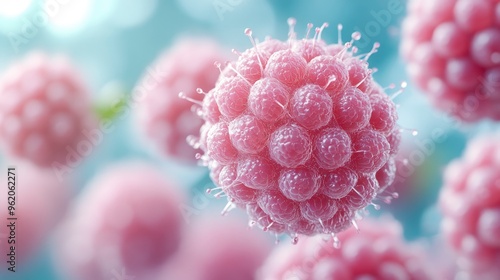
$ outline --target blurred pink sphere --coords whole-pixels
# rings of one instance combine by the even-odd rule
[[[402,229],[400,223],[387,216],[377,220],[373,219],[362,220],[359,224],[359,233],[353,228],[338,234],[339,246],[333,238],[326,239],[322,236],[306,237],[296,245],[286,244],[275,250],[267,260],[260,272],[259,279],[267,280],[288,279],[313,280],[338,279],[434,279],[424,259],[423,248],[405,243],[402,234]]]
[[[442,230],[448,244],[456,254],[458,258],[457,266],[462,275],[466,275],[472,279],[500,279],[500,136],[496,135],[478,137],[469,143],[463,156],[449,164],[444,173],[444,185],[441,191],[439,203],[443,213]]]
[[[186,228],[186,232],[178,256],[166,267],[165,272],[159,279],[206,280],[253,280],[258,267],[262,264],[273,246],[273,242],[262,233],[250,230],[244,221],[231,216],[223,216],[212,214],[204,214]]]
[[[401,54],[408,63],[407,70],[411,79],[431,100],[435,106],[447,112],[464,121],[477,121],[482,118],[500,120],[500,66],[500,0],[413,0],[408,2],[408,15],[402,25],[402,35]]]
[[[225,61],[227,57],[224,49],[216,42],[208,38],[187,37],[178,40],[168,49],[150,66],[145,70],[142,78],[134,90],[133,95],[138,97],[134,100],[138,104],[136,112],[137,125],[142,132],[164,156],[169,156],[186,163],[196,163],[195,153],[200,152],[195,150],[187,143],[187,137],[191,135],[197,135],[202,124],[202,120],[191,109],[193,103],[179,97],[179,93],[183,92],[188,97],[201,102],[204,96],[196,91],[199,88],[207,91],[214,87],[218,74],[217,70],[214,65],[216,61],[221,63]]]
[[[75,150],[87,153],[88,147],[79,147],[82,140],[86,140],[86,135],[93,126],[94,122],[91,112],[91,107],[89,95],[80,75],[65,57],[59,56],[51,58],[44,54],[36,52],[29,55],[9,68],[0,78],[0,95],[2,102],[0,102],[0,143],[3,150],[12,156],[28,160],[40,166],[47,167],[55,163],[66,164],[69,152]]]
[[[58,266],[71,279],[95,280],[102,279],[112,279],[114,274],[125,272],[140,279],[144,279],[173,255],[177,251],[181,236],[182,218],[178,207],[182,201],[182,196],[177,192],[175,183],[166,178],[154,167],[144,163],[135,162],[119,164],[108,168],[91,181],[75,203],[74,207],[59,230],[56,242],[56,259]]]
[[[72,191],[72,186],[65,182],[58,181],[55,175],[49,171],[41,169],[34,165],[12,161],[8,161],[10,165],[6,166],[2,165],[2,193],[0,196],[0,219],[2,223],[0,230],[0,251],[2,254],[0,268],[4,269],[6,265],[9,266],[4,260],[11,258],[4,255],[10,253],[10,246],[15,246],[16,264],[19,270],[21,264],[34,255],[48,237],[62,217],[68,205]],[[7,167],[16,167],[13,171],[15,179],[7,179],[13,175],[8,175]],[[14,207],[13,214],[15,215],[10,215],[9,205]],[[6,226],[11,222],[15,223],[12,228]],[[6,220],[9,218],[17,218],[17,220]],[[15,244],[11,238],[15,236]]]

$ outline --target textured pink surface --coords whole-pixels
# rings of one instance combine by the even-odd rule
[[[358,234],[353,227],[337,235],[342,245],[337,250],[334,246],[332,237],[327,241],[321,236],[310,237],[306,238],[297,245],[284,244],[272,253],[259,272],[259,279],[265,280],[288,279],[314,280],[335,279],[349,280],[354,279],[436,279],[425,263],[423,249],[414,245],[406,244],[402,236],[402,228],[397,221],[385,217],[378,220],[364,220],[359,222],[360,230]]]
[[[16,167],[15,196],[15,205],[14,216],[10,216],[8,211],[7,186],[7,167],[2,165],[3,171],[1,184],[3,185],[4,194],[0,195],[0,219],[6,223],[0,229],[0,251],[2,254],[0,268],[7,270],[5,261],[8,257],[3,254],[9,253],[11,245],[15,246],[16,254],[17,269],[23,267],[27,260],[37,252],[43,242],[45,242],[66,209],[70,199],[70,195],[72,191],[71,186],[66,183],[61,183],[52,172],[39,168],[34,165],[12,161]],[[15,232],[16,244],[8,244],[7,239],[10,235],[10,229],[6,226],[10,223],[6,219],[12,217],[17,217]]]
[[[163,155],[170,156],[187,163],[196,163],[195,155],[198,151],[192,149],[185,140],[188,136],[197,134],[203,122],[191,111],[192,103],[179,97],[179,92],[184,92],[188,97],[201,102],[204,96],[196,92],[197,88],[208,90],[214,87],[217,77],[217,73],[214,66],[214,62],[224,62],[227,56],[222,47],[212,40],[207,38],[185,38],[177,40],[171,48],[166,51],[145,71],[141,80],[134,90],[145,96],[137,100],[136,118],[138,125],[143,133]]]
[[[209,91],[203,104],[202,113],[205,123],[200,131],[199,143],[205,154],[202,159],[211,170],[211,176],[215,184],[227,194],[230,201],[247,210],[254,223],[265,230],[293,235],[338,232],[350,226],[351,220],[355,213],[366,206],[390,184],[394,177],[393,159],[399,145],[399,131],[396,125],[397,116],[394,103],[386,96],[383,90],[372,78],[368,64],[364,59],[354,56],[350,47],[339,44],[327,45],[322,39],[318,28],[314,39],[296,39],[292,27],[289,41],[284,43],[271,38],[243,52],[236,61],[228,63],[222,72],[215,88]],[[248,36],[252,31],[246,30]]]
[[[160,275],[158,279],[207,280],[253,280],[257,270],[262,264],[273,246],[273,242],[260,232],[252,232],[242,220],[232,216],[224,217],[218,215],[211,214],[200,216],[198,220],[188,226],[178,254],[174,260],[166,266],[165,273]]]
[[[500,279],[500,138],[496,136],[482,136],[471,141],[468,146],[463,157],[450,163],[445,172],[444,179],[444,185],[440,195],[440,204],[443,214],[442,229],[449,245],[458,256],[458,269],[473,279]]]
[[[129,163],[111,167],[94,179],[77,200],[72,212],[68,215],[58,232],[56,244],[57,249],[55,254],[60,267],[69,279],[102,280],[112,279],[114,273],[120,273],[124,268],[128,275],[134,276],[138,279],[144,279],[157,269],[177,251],[181,236],[182,217],[177,207],[182,201],[172,182],[168,181],[154,167],[141,163]]]
[[[78,143],[85,138],[84,130],[88,131],[93,123],[90,113],[90,103],[89,96],[80,76],[65,58],[61,57],[50,58],[41,53],[32,53],[3,73],[0,83],[0,95],[2,102],[0,102],[0,143],[4,151],[15,157],[26,159],[40,166],[46,167],[57,161],[63,165],[66,161],[69,149],[78,150]]]
[[[408,62],[407,70],[412,81],[425,92],[437,107],[465,121],[476,121],[482,118],[489,118],[500,121],[500,111],[497,109],[500,105],[500,25],[499,20],[500,0],[447,0],[438,2],[431,0],[412,0],[409,4],[408,16],[403,23],[401,53]]]

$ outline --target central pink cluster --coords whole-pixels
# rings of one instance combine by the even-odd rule
[[[221,73],[215,88],[206,94],[203,102],[202,115],[206,122],[201,129],[200,145],[205,154],[201,159],[209,166],[214,183],[226,194],[232,203],[247,210],[251,219],[263,229],[278,233],[300,234],[331,233],[340,232],[349,226],[355,213],[366,206],[391,183],[395,176],[394,159],[399,140],[399,131],[396,125],[397,117],[395,105],[373,79],[367,61],[369,55],[356,57],[352,43],[359,38],[359,34],[354,32],[352,42],[328,45],[320,39],[322,28],[317,28],[314,39],[295,40],[292,19],[289,42],[268,39],[241,53],[236,61],[229,63]],[[245,31],[252,41],[251,29]]]

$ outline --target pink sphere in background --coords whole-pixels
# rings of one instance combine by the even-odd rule
[[[80,196],[59,230],[56,241],[56,260],[63,273],[69,278],[86,280],[113,279],[114,275],[124,273],[144,280],[175,253],[180,242],[181,234],[182,218],[178,207],[182,201],[174,183],[165,177],[154,167],[144,163],[125,163],[110,167],[93,179]]]
[[[321,40],[321,33],[327,24],[317,29],[313,39],[297,39],[294,30],[295,20],[290,18],[290,37],[288,42],[268,39],[243,52],[222,71],[216,86],[208,92],[203,102],[202,113],[205,123],[200,131],[199,145],[205,153],[202,159],[210,169],[214,182],[229,198],[230,202],[247,209],[249,216],[262,229],[277,233],[287,233],[294,237],[298,234],[311,235],[318,233],[337,233],[349,227],[356,212],[366,207],[375,197],[380,196],[395,177],[394,157],[398,149],[399,131],[396,122],[398,118],[395,105],[374,80],[366,59],[377,49],[378,43],[369,54],[359,56],[355,55],[357,49],[351,47],[353,42],[360,39],[360,33],[352,34],[352,41],[344,46],[341,42],[330,45]],[[244,31],[254,41],[251,29]]]
[[[306,238],[297,245],[285,244],[275,250],[266,261],[259,273],[259,279],[266,280],[289,279],[312,280],[339,279],[347,280],[354,279],[406,279],[413,280],[436,279],[426,263],[423,248],[413,244],[406,244],[402,236],[402,229],[400,223],[387,216],[377,220],[373,219],[362,220],[359,224],[359,233],[353,227],[337,235],[341,243],[337,244],[334,238],[326,239],[320,235]]]
[[[439,2],[432,0],[411,0],[408,5],[408,17],[403,21],[401,51],[402,55],[408,63],[407,69],[411,80],[427,94],[436,107],[448,112],[463,121],[476,121],[482,118],[500,119],[500,63],[500,0],[444,0]]]
[[[4,260],[10,260],[10,256],[5,256],[12,251],[10,247],[14,246],[16,265],[18,270],[26,260],[33,256],[46,240],[62,217],[69,203],[72,189],[68,182],[60,182],[53,173],[28,163],[20,163],[8,160],[8,163],[13,165],[2,165],[1,183],[3,192],[0,196],[0,218],[3,222],[0,231],[0,252],[2,252],[0,268],[12,266]],[[10,210],[8,206],[14,207]]]
[[[444,185],[440,194],[440,205],[443,213],[442,230],[448,244],[454,251],[458,258],[457,266],[461,274],[466,275],[472,279],[500,279],[500,136],[482,136],[473,140],[469,143],[463,156],[449,164],[444,175]]]
[[[80,75],[66,58],[60,56],[51,58],[41,53],[33,53],[11,66],[0,78],[0,95],[2,102],[0,102],[0,145],[4,151],[12,156],[28,160],[42,167],[48,167],[55,163],[66,164],[69,152],[77,150],[87,151],[87,147],[79,147],[81,141],[93,126],[94,122],[92,116],[89,95]]]
[[[273,242],[262,233],[250,230],[245,222],[232,216],[223,216],[212,214],[204,214],[187,227],[178,256],[166,267],[165,273],[157,279],[208,280],[254,280],[256,272],[272,249]]]
[[[217,77],[217,71],[214,65],[215,61],[224,62],[227,56],[224,49],[217,43],[211,39],[205,38],[188,38],[178,39],[170,49],[166,50],[153,64],[146,69],[141,80],[135,88],[133,94],[138,97],[132,102],[137,102],[136,117],[138,127],[148,140],[165,156],[169,156],[187,163],[196,163],[195,154],[198,152],[188,145],[186,140],[188,136],[197,134],[202,124],[201,120],[191,109],[193,103],[179,97],[179,93],[183,92],[186,96],[198,102],[202,102],[204,95],[197,93],[197,89],[208,90],[214,87]]]

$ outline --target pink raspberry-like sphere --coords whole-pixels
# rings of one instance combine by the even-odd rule
[[[213,40],[206,38],[188,38],[178,39],[171,48],[166,51],[145,71],[141,80],[134,90],[137,104],[135,117],[142,134],[152,143],[158,151],[165,156],[169,156],[186,163],[196,163],[195,155],[198,151],[189,146],[186,140],[188,136],[197,134],[203,122],[191,109],[192,103],[179,97],[179,93],[183,92],[188,98],[201,103],[204,95],[197,93],[198,89],[208,90],[214,87],[217,79],[217,74],[214,70],[214,61],[226,61],[226,55],[222,47]]]
[[[162,279],[205,280],[255,280],[257,269],[262,265],[273,247],[272,241],[264,234],[250,231],[246,223],[236,217],[230,216],[224,217],[211,213],[201,216],[187,227],[178,254],[172,262],[167,265],[165,272],[158,280]]]
[[[327,45],[321,38],[321,32],[326,24],[317,29],[313,39],[295,39],[292,18],[289,42],[269,39],[243,52],[236,61],[230,62],[222,72],[215,88],[209,91],[205,97],[202,112],[205,123],[201,129],[200,144],[205,154],[201,157],[211,170],[213,182],[228,196],[231,203],[246,209],[252,221],[265,230],[280,233],[312,235],[318,233],[336,233],[348,228],[355,213],[366,206],[394,180],[394,157],[400,137],[396,124],[397,116],[395,105],[380,86],[374,81],[366,61],[370,54],[357,56],[351,45],[361,35],[354,32],[352,42]],[[245,31],[252,41],[251,29]]]
[[[408,62],[407,70],[412,81],[423,90],[437,107],[464,121],[476,121],[482,118],[500,120],[500,61],[500,0],[446,0],[437,2],[432,0],[412,0],[408,5],[408,15],[403,24],[401,52],[403,56]]]
[[[361,221],[359,233],[353,227],[338,235],[338,240],[332,238],[327,241],[322,236],[308,237],[296,246],[285,244],[275,250],[266,261],[259,273],[259,280],[295,279],[310,280],[341,279],[345,280],[358,279],[403,279],[414,280],[435,279],[425,260],[424,248],[405,242],[402,236],[402,228],[399,222],[388,217],[384,217],[380,219],[369,219]],[[342,242],[337,246],[335,242]]]
[[[67,59],[63,57],[55,57],[51,58],[41,53],[32,53],[22,60],[16,63],[1,76],[0,88],[0,144],[4,151],[12,156],[28,160],[42,167],[48,167],[57,162],[61,164],[65,162],[68,154],[68,150],[80,150],[78,146],[82,139],[86,139],[85,134],[93,125],[89,95],[82,81],[81,77]]]
[[[69,204],[72,188],[68,183],[59,181],[53,172],[26,162],[20,162],[10,159],[8,164],[15,163],[8,166],[0,165],[3,171],[1,178],[4,194],[0,195],[0,219],[5,221],[0,230],[0,250],[2,254],[0,268],[7,273],[12,273],[6,269],[11,266],[17,271],[26,264],[37,252],[47,240],[56,225],[61,219]],[[10,250],[12,245],[15,250]]]
[[[500,279],[500,136],[482,136],[471,141],[468,145],[463,157],[450,163],[444,174],[444,184],[440,196],[440,205],[443,213],[442,230],[450,247],[454,250],[458,257],[458,269],[470,278],[463,279]]]
[[[120,164],[110,167],[90,182],[76,202],[72,210],[58,230],[55,255],[63,274],[69,279],[96,280],[107,280],[125,273],[144,280],[177,252],[181,238],[182,219],[178,207],[182,202],[181,196],[176,190],[175,184],[167,179],[154,167],[142,162]]]

